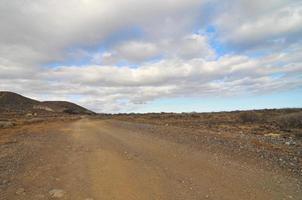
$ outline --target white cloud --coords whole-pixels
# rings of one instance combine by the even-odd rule
[[[151,43],[147,43],[132,41],[131,41],[121,45],[117,50],[119,55],[123,58],[127,58],[127,60],[139,61],[143,61],[151,58],[158,55],[159,53],[159,51],[155,45]]]
[[[205,58],[212,57],[215,55],[214,51],[210,46],[206,37],[201,35],[195,34],[194,34],[184,37],[180,44],[175,43],[177,44],[175,44],[177,50],[177,54],[180,55],[181,58],[196,58],[203,57]],[[178,49],[177,47],[179,45]]]
[[[94,54],[92,60],[95,63],[110,64],[114,64],[120,61],[126,61],[134,63],[138,63],[143,62],[149,59],[151,59],[159,55],[160,55],[160,51],[156,45],[152,43],[148,42],[134,41],[129,41],[123,43],[110,52],[106,52],[101,54],[99,53]]]
[[[222,41],[233,47],[246,50],[250,50],[254,48],[261,48],[271,50],[274,48],[285,48],[294,42],[301,41],[302,27],[302,3],[299,1],[283,1],[279,0],[261,1],[247,1],[226,1],[225,6],[227,6],[225,12],[222,12],[215,17],[214,23],[217,28]]]
[[[98,0],[30,1],[0,0],[0,90],[10,90],[41,99],[56,99],[71,100],[98,111],[107,112],[132,111],[146,103],[164,97],[168,98],[182,96],[191,97],[241,95],[247,93],[258,94],[301,87],[302,57],[302,5],[300,1],[270,0],[266,1],[230,0],[225,1],[175,0],[162,1],[114,0],[110,1]],[[227,45],[229,52],[222,57],[211,40],[219,41]],[[211,35],[202,29],[208,25],[214,26],[216,32]],[[124,34],[124,30],[134,29],[140,33]],[[45,67],[50,63],[61,63],[68,63],[54,67]],[[116,66],[120,61],[126,61],[124,67]],[[267,53],[257,55],[263,48]],[[248,56],[250,52],[256,53],[252,58]],[[135,64],[135,68],[127,65],[127,63]]]
[[[215,58],[215,52],[209,44],[208,39],[205,35],[197,34],[188,34],[190,35],[185,35],[179,38],[164,38],[160,40],[152,42],[140,41],[128,41],[121,44],[115,46],[111,50],[104,53],[99,53],[93,54],[92,59],[92,63],[103,64],[115,64],[120,61],[127,61],[131,63],[138,63],[147,62],[160,56],[162,59],[171,58],[187,59],[200,58],[207,59],[211,59]]]
[[[32,52],[38,53],[43,55],[41,59],[46,56],[46,62],[50,59],[60,59],[64,58],[63,54],[65,49],[71,46],[94,46],[114,32],[122,31],[128,27],[140,27],[143,29],[147,28],[155,29],[162,20],[168,19],[175,23],[174,27],[170,26],[170,31],[173,32],[182,24],[179,21],[176,26],[177,17],[183,15],[196,6],[200,5],[203,1],[195,0],[175,0],[162,2],[158,0],[137,1],[131,0],[120,1],[116,0],[108,1],[91,0],[87,1],[80,0],[52,1],[43,0],[39,1],[28,1],[2,0],[0,3],[0,22],[1,26],[0,33],[0,42],[1,46],[9,46],[14,45],[28,48]],[[16,55],[20,54],[17,50]]]
[[[216,61],[207,61],[203,59],[181,60],[180,59],[164,60],[154,63],[148,63],[144,64],[138,68],[107,66],[94,65],[82,67],[67,67],[63,66],[56,69],[47,71],[45,78],[50,75],[52,77],[56,77],[56,80],[67,81],[68,79],[71,83],[78,84],[82,84],[94,86],[125,87],[161,86],[168,85],[178,85],[182,83],[193,82],[193,83],[197,81],[200,84],[211,81],[230,79],[240,79],[246,77],[255,77],[270,76],[276,73],[288,73],[293,71],[298,72],[302,69],[301,66],[295,66],[294,63],[290,66],[285,67],[281,66],[278,66],[278,62],[282,62],[281,58],[272,62],[267,62],[272,59],[271,56],[260,59],[251,59],[245,56],[225,56]]]
[[[179,60],[163,60],[159,62],[151,64],[145,64],[138,68],[93,65],[81,67],[66,67],[62,66],[55,69],[50,69],[40,76],[46,81],[48,77],[52,77],[55,81],[48,82],[47,88],[42,88],[46,91],[54,91],[53,96],[67,95],[79,95],[84,97],[77,101],[85,106],[107,112],[130,111],[139,107],[143,104],[159,98],[168,97],[191,96],[200,97],[217,95],[224,96],[230,96],[244,94],[260,94],[300,87],[302,83],[300,75],[302,71],[301,65],[294,65],[301,62],[292,60],[292,66],[279,66],[279,63],[284,61],[284,59],[288,59],[286,55],[272,55],[260,59],[252,59],[245,56],[226,56],[216,60],[207,61],[203,59]],[[36,90],[41,91],[42,86],[39,81]],[[293,54],[292,58],[297,57]],[[30,86],[31,89],[35,87]],[[90,104],[93,102],[97,104]]]

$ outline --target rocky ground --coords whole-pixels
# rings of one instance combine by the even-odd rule
[[[201,137],[207,134],[207,139],[201,141],[205,143],[216,144],[221,148],[224,148],[224,151],[228,151],[232,154],[245,156],[249,155],[273,162],[274,165],[302,177],[302,114],[301,109],[282,109],[280,110],[265,110],[238,112],[202,113],[186,113],[178,114],[172,113],[150,114],[124,114],[111,116],[107,116],[119,120],[156,125],[162,127],[172,127],[183,128],[183,138],[194,137]]]
[[[301,144],[299,139],[290,135],[272,135],[278,133],[252,134],[245,132],[239,133],[221,129],[204,129],[168,123],[172,119],[160,120],[152,120],[140,118],[135,119],[123,116],[105,119],[103,115],[100,120],[95,118],[55,120],[26,124],[20,124],[13,127],[0,129],[0,200],[23,199],[71,199],[75,200],[122,199],[289,199],[301,199],[302,194],[301,173]]]

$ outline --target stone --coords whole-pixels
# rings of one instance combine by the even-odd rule
[[[23,188],[19,188],[18,190],[17,188],[16,194],[19,195],[25,194],[25,189]]]
[[[50,190],[49,193],[52,198],[61,198],[65,195],[65,191],[60,189],[52,189],[54,190]]]
[[[14,126],[15,124],[12,122],[4,121],[0,121],[0,128],[10,128]]]

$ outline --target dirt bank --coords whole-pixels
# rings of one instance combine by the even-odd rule
[[[12,200],[17,199],[51,199],[55,198],[79,200],[136,199],[237,199],[301,199],[302,193],[300,179],[281,169],[271,169],[257,159],[247,159],[218,150],[214,151],[206,137],[191,139],[182,136],[183,129],[173,127],[164,127],[112,120],[99,120],[83,119],[75,122],[68,122],[46,123],[27,125],[16,129],[0,131],[0,199]],[[195,142],[201,140],[205,142]]]

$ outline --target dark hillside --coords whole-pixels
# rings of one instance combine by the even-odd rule
[[[32,114],[36,113],[43,114],[95,114],[95,113],[91,111],[76,104],[70,102],[64,101],[48,101],[42,102],[25,97],[16,93],[10,92],[5,92],[0,92],[0,113],[4,113],[27,114]]]

